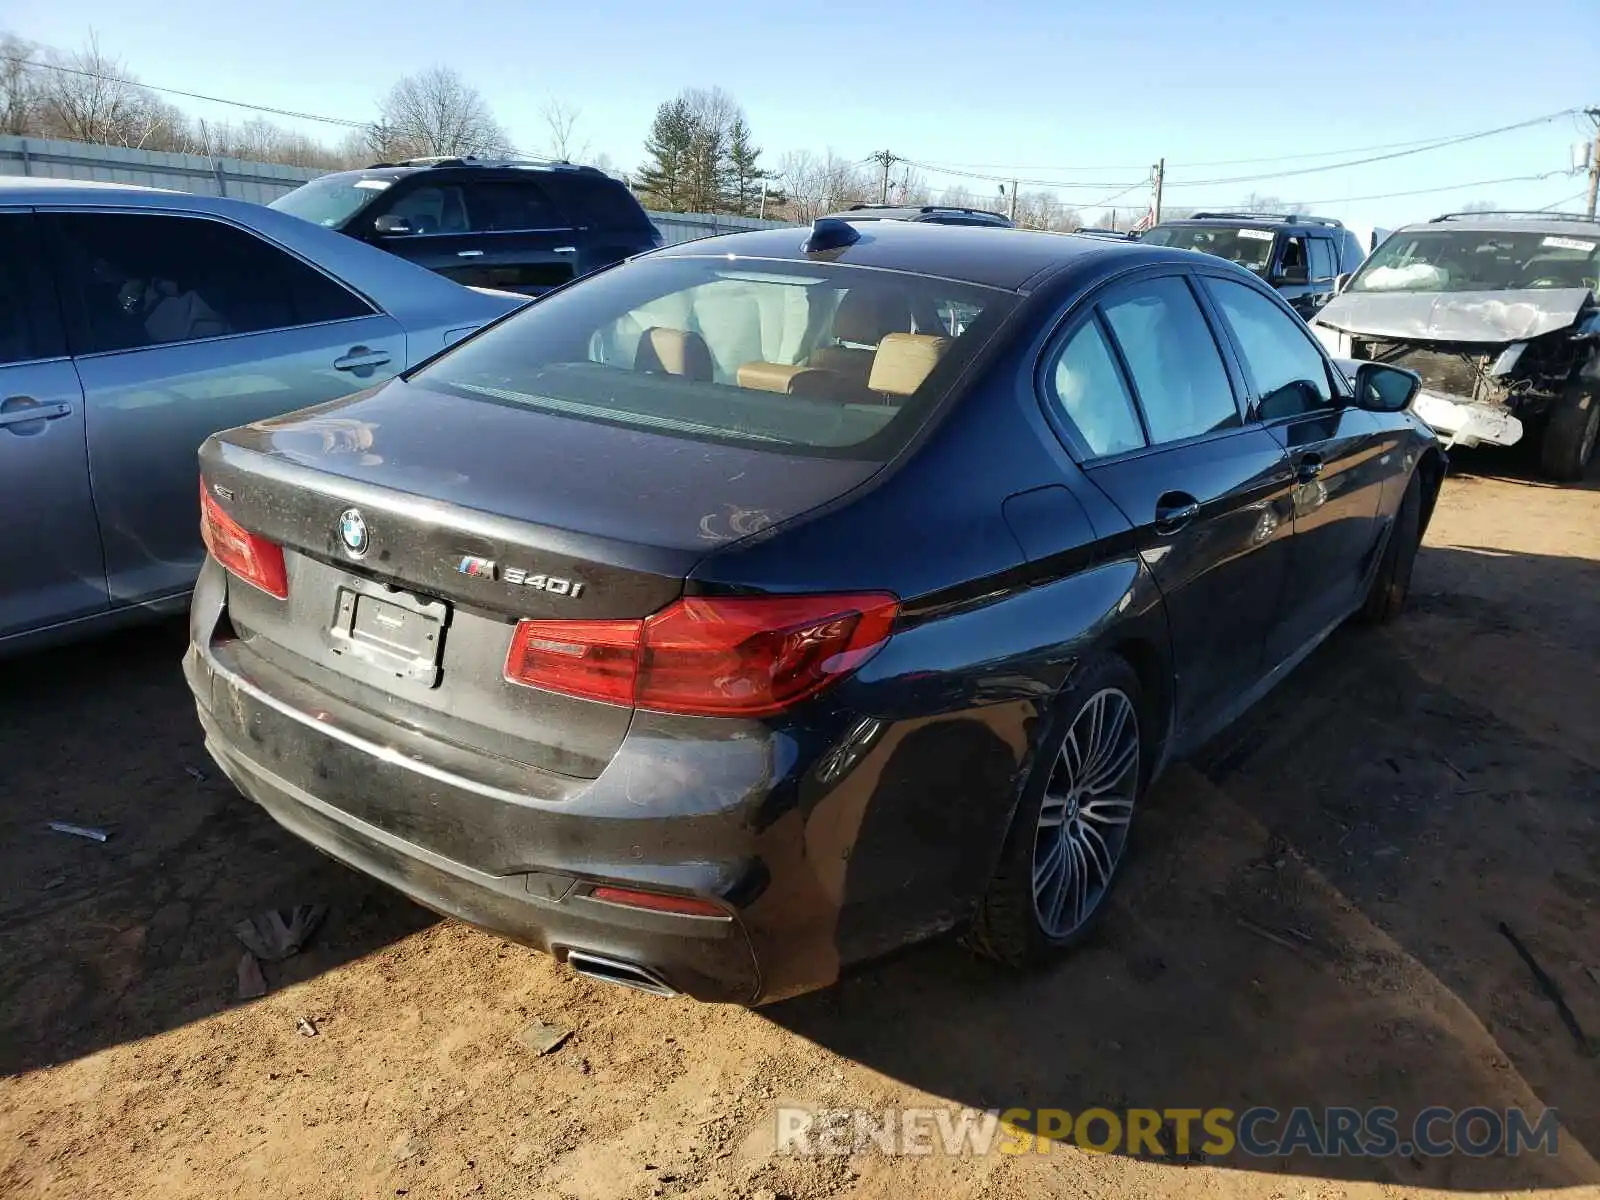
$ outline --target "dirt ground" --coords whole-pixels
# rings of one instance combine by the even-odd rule
[[[1013,978],[939,942],[857,972],[837,988],[758,1012],[667,1001],[583,982],[540,956],[428,914],[296,843],[235,794],[207,760],[177,667],[182,629],[153,629],[0,666],[0,1197],[13,1197],[749,1197],[1313,1197],[1550,1191],[1600,1197],[1600,1059],[1584,1053],[1498,927],[1507,922],[1560,987],[1589,1036],[1600,1031],[1600,578],[1600,489],[1536,485],[1512,459],[1461,456],[1419,560],[1411,611],[1386,631],[1343,631],[1199,761],[1171,772],[1146,812],[1137,857],[1097,940],[1050,974]],[[803,1158],[773,1154],[775,1110],[786,1102],[819,1106],[1128,1107],[1372,1104],[1557,1108],[1563,1123],[1559,1156],[1260,1160],[1094,1154],[1063,1145],[1024,1155]],[[326,902],[330,915],[305,952],[266,971],[273,990],[257,1002],[236,1002],[234,921],[271,907]],[[571,1029],[563,1046],[538,1057],[518,1037],[535,1018]],[[104,845],[48,831],[51,818],[108,827]]]

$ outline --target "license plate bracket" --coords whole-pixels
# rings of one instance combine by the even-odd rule
[[[438,685],[445,632],[449,622],[449,606],[441,601],[429,600],[402,592],[391,592],[381,596],[341,586],[331,630],[334,652],[346,655],[395,677],[415,681],[430,687]]]

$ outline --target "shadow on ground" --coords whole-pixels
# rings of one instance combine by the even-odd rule
[[[0,1062],[0,1073],[17,1073],[153,1034],[211,1014],[235,1002],[240,945],[230,931],[234,922],[270,908],[326,902],[330,916],[305,953],[265,970],[273,985],[294,982],[370,952],[430,923],[433,918],[395,893],[343,868],[287,835],[236,792],[210,761],[179,665],[186,630],[168,623],[6,662],[0,678]],[[105,844],[51,831],[52,819],[106,829]]]
[[[1343,630],[1254,712],[1190,765],[1173,770],[1150,801],[1124,887],[1093,943],[1052,971],[1017,978],[973,960],[952,944],[935,945],[856,973],[837,988],[765,1010],[776,1023],[932,1096],[981,1109],[1212,1108],[1393,1105],[1407,1122],[1425,1106],[1558,1109],[1564,1126],[1559,1157],[1224,1158],[1230,1168],[1473,1191],[1600,1182],[1591,1153],[1600,1153],[1600,1059],[1577,1043],[1497,925],[1507,922],[1562,988],[1588,1034],[1600,1041],[1600,940],[1600,761],[1584,728],[1595,723],[1600,564],[1587,560],[1428,548],[1419,559],[1412,612],[1386,631]],[[1556,674],[1527,671],[1555,605],[1568,610]],[[1185,1161],[1169,1132],[1163,1143],[1169,1161]],[[1532,704],[1548,694],[1559,698],[1559,710]]]

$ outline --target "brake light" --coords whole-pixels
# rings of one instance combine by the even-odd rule
[[[207,490],[202,479],[201,484],[201,534],[208,551],[231,574],[279,599],[286,599],[288,591],[285,562],[281,547],[265,538],[247,531],[225,512]]]
[[[895,596],[883,593],[774,597],[683,597],[648,619],[619,621],[522,621],[514,633],[504,675],[509,681],[588,699],[681,714],[753,717],[771,715],[813,696],[866,661],[889,637],[899,608]]]

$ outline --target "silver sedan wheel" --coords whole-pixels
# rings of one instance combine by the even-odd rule
[[[1137,715],[1131,699],[1118,688],[1106,688],[1089,697],[1073,720],[1054,767],[1040,811],[1033,850],[1032,888],[1036,915],[1043,932],[1051,938],[1065,938],[1080,928],[1102,903],[1126,846],[1140,775],[1140,741]]]

